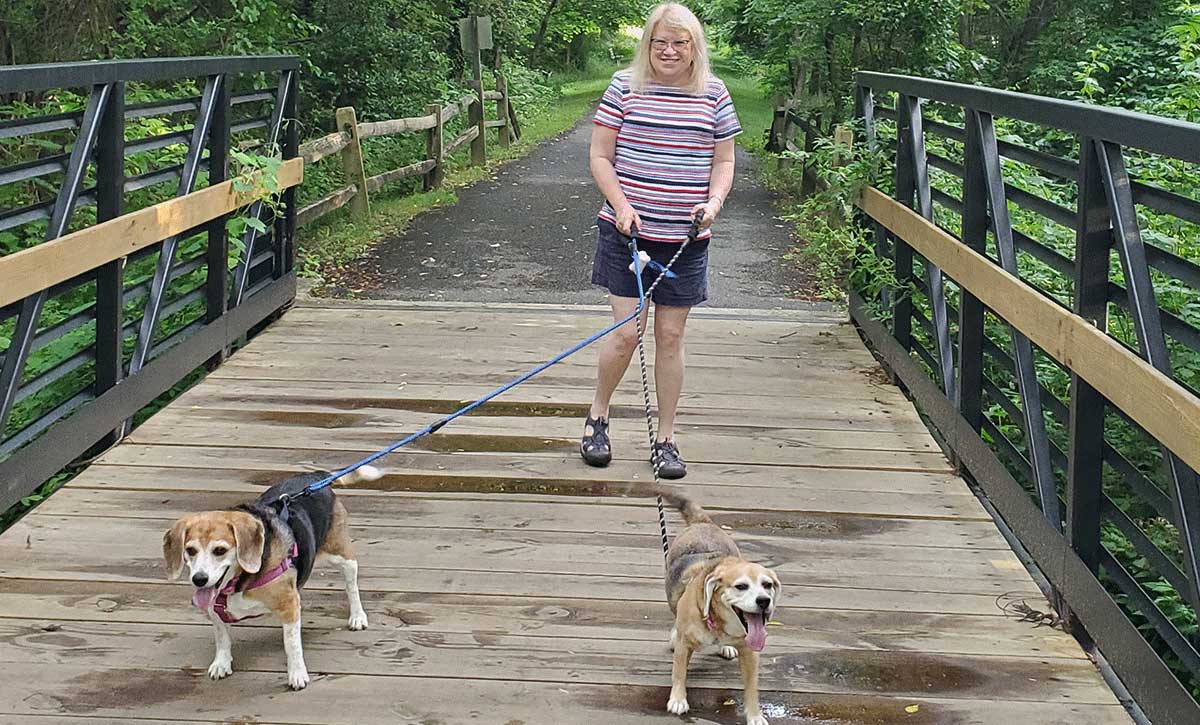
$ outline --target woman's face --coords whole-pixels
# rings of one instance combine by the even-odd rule
[[[651,66],[657,81],[670,85],[683,80],[689,72],[692,62],[693,47],[690,34],[683,30],[676,30],[659,23],[651,34],[650,51]]]

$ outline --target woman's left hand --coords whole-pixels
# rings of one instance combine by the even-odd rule
[[[720,212],[722,207],[722,203],[716,196],[704,203],[698,204],[693,207],[691,215],[694,220],[697,214],[702,213],[703,215],[699,227],[701,230],[708,229],[712,224],[716,217]]]

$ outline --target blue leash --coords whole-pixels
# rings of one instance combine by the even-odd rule
[[[419,438],[434,433],[455,419],[464,415],[522,383],[569,356],[593,343],[625,324],[639,317],[645,307],[646,299],[664,277],[675,274],[669,270],[688,244],[695,239],[699,231],[700,218],[696,218],[691,226],[686,239],[665,267],[656,263],[654,269],[661,268],[658,276],[647,290],[643,291],[643,283],[637,246],[637,228],[632,228],[628,243],[632,256],[639,292],[638,306],[632,314],[600,331],[482,398],[475,401],[442,419],[416,432],[386,448],[309,485],[298,493],[285,499],[293,499],[313,493],[330,485],[340,478],[393,452]],[[660,498],[659,502],[660,522],[665,526]],[[283,506],[287,506],[287,500],[283,500]],[[647,264],[642,270],[651,265]],[[657,479],[657,466],[655,472]]]

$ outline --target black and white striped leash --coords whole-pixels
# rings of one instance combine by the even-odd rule
[[[642,316],[638,313],[635,320],[645,416],[651,453],[651,460],[656,492],[660,490],[660,472],[661,458],[654,456],[654,448],[656,440],[651,407],[650,392],[644,342],[645,331],[642,327]],[[635,269],[641,300],[649,300],[655,289],[690,243],[695,240],[699,232],[699,226],[703,217],[698,215],[694,218],[685,240],[649,287],[643,291],[642,270],[635,261]],[[668,533],[664,506],[662,496],[656,493],[656,502],[664,560],[669,548]],[[634,258],[638,260],[638,252],[636,244],[637,231],[635,226],[631,231],[629,246]]]

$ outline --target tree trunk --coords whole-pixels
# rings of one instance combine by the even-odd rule
[[[543,16],[533,42],[533,46],[530,57],[531,61],[536,61],[540,54],[548,24],[552,14],[559,1],[560,0],[551,0]]]
[[[1058,0],[1030,0],[1025,16],[1014,33],[1007,38],[1003,46],[1000,58],[1002,67],[1005,68],[1010,84],[1014,84],[1025,76],[1025,63],[1029,48],[1034,43],[1053,20],[1057,11]]]

